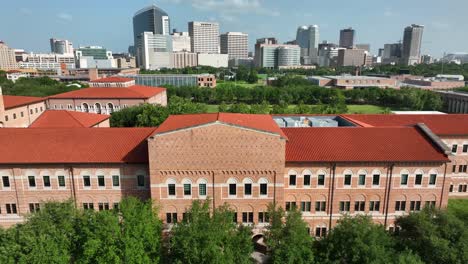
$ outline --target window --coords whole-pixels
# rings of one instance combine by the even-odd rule
[[[453,165],[452,168],[452,173],[456,173],[456,165]]]
[[[268,212],[259,212],[258,215],[258,222],[261,223],[268,223],[269,221],[269,216]]]
[[[229,195],[232,195],[233,196],[237,194],[237,190],[236,185],[235,183],[231,183],[230,185],[229,183]]]
[[[360,212],[365,211],[365,201],[355,201],[355,204],[354,209],[356,212]]]
[[[325,227],[316,227],[315,236],[316,237],[322,237],[326,236],[327,228]]]
[[[340,212],[349,212],[350,210],[350,201],[340,201]]]
[[[6,204],[6,213],[9,214],[17,214],[17,209],[16,204]]]
[[[5,121],[8,121],[8,115],[5,115]]]
[[[346,174],[344,177],[344,185],[346,186],[350,186],[351,184],[351,176],[350,174]]]
[[[13,113],[13,119],[16,119],[17,117],[16,113]]]
[[[436,201],[426,201],[425,203],[425,207],[431,208],[435,208],[436,204]]]
[[[234,212],[233,215],[233,222],[236,223],[237,223],[237,212]]]
[[[430,174],[429,185],[434,185],[436,184],[436,180],[437,176],[436,174]]]
[[[467,171],[467,169],[468,165],[459,165],[459,172],[462,173],[462,172],[466,173]]]
[[[33,113],[33,109],[30,109],[30,113],[32,116]]]
[[[30,213],[38,212],[40,210],[40,206],[39,203],[29,203],[29,209]]]
[[[43,181],[44,187],[51,187],[50,177],[48,176],[43,176]]]
[[[65,187],[65,177],[63,175],[59,175],[58,178],[58,183],[59,187]]]
[[[98,203],[98,205],[99,211],[108,210],[109,210],[109,203]]]
[[[316,201],[315,206],[315,211],[318,212],[325,212],[326,208],[326,202],[324,201]]]
[[[311,182],[311,175],[304,175],[304,179],[303,184],[305,186],[310,186]]]
[[[380,184],[380,175],[378,174],[374,174],[373,177],[373,185],[375,186],[379,186]]]
[[[295,209],[296,207],[296,202],[286,202],[285,209],[286,211],[290,211]]]
[[[370,201],[369,207],[369,211],[379,211],[380,209],[380,201]]]
[[[422,179],[423,175],[421,174],[416,174],[415,179],[415,185],[421,185],[422,183]]]
[[[35,108],[35,113],[38,113],[38,108]]]
[[[245,223],[253,223],[253,212],[243,212],[242,215],[242,222]]]
[[[310,212],[311,208],[311,202],[309,201],[305,201],[301,202],[301,211],[304,212]]]
[[[112,178],[113,187],[119,187],[120,185],[120,179],[119,175],[113,175]]]
[[[139,187],[143,187],[145,186],[145,182],[144,175],[137,175],[137,186]]]
[[[105,179],[103,175],[98,175],[98,186],[101,187],[105,187]]]
[[[244,186],[244,195],[248,196],[252,195],[252,184],[250,183],[245,183]]]
[[[290,175],[289,178],[289,186],[296,186],[296,175]]]
[[[200,183],[199,186],[199,195],[202,196],[206,196],[207,194],[207,187],[206,183]]]
[[[449,188],[449,192],[453,192],[453,189],[454,187],[452,183]]]
[[[173,223],[177,223],[177,213],[166,213],[166,223],[170,224]]]
[[[22,112],[24,111],[20,112],[20,116],[23,117],[24,117],[24,112]]]
[[[405,211],[406,209],[406,201],[396,201],[395,206],[395,211]]]
[[[168,195],[171,196],[175,196],[176,194],[176,188],[175,184],[168,184]]]
[[[186,196],[190,196],[191,194],[191,185],[190,183],[186,183],[184,184],[183,185],[184,191],[184,195]]]
[[[452,153],[456,153],[457,151],[458,145],[457,144],[453,144],[452,147]]]
[[[28,176],[29,187],[36,187],[36,185],[35,176]]]
[[[90,177],[91,176],[86,175],[84,176],[83,177],[83,183],[85,187],[89,187],[91,186]]]
[[[408,183],[408,174],[402,174],[401,176],[401,180],[400,184],[403,185],[407,185]]]
[[[113,203],[113,209],[115,210],[119,210],[119,203]]]
[[[261,183],[260,186],[260,195],[267,195],[268,193],[268,187],[267,183]]]
[[[459,185],[458,192],[467,192],[467,185],[465,184],[463,185]]]
[[[94,204],[92,203],[83,203],[83,209],[86,210],[94,210]]]
[[[410,201],[410,211],[420,211],[421,207],[421,201]]]
[[[41,113],[43,111],[43,107],[41,105],[40,109]]]
[[[321,174],[322,175],[318,175],[318,186],[324,186],[325,184],[325,175]]]
[[[360,173],[359,178],[358,184],[362,186],[365,185],[366,180],[366,176],[365,174],[361,174]]]
[[[10,183],[9,178],[8,176],[2,176],[2,180],[3,186],[4,188],[8,188],[10,187]]]
[[[468,144],[464,144],[466,145],[463,145],[463,153],[467,153],[468,151]]]

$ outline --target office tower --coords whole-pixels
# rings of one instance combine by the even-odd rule
[[[151,5],[140,10],[134,15],[133,19],[133,23],[134,43],[136,47],[137,39],[143,32],[152,32],[153,34],[170,35],[170,20],[168,14],[164,11],[155,5]]]
[[[401,59],[402,49],[402,44],[400,43],[395,43],[391,44],[385,44],[384,47],[382,58],[382,63],[385,64],[394,64],[399,63]]]
[[[379,48],[378,51],[378,57],[383,57],[384,52],[384,48]]]
[[[15,50],[10,48],[2,41],[0,41],[0,70],[7,70],[16,69],[17,67],[16,59],[15,54]]]
[[[293,66],[299,66],[300,64],[300,59],[301,49],[299,46],[295,45],[280,45],[277,49],[277,67],[279,68]]]
[[[89,46],[85,47],[81,47],[75,50],[75,57],[77,64],[77,68],[116,68],[116,65],[111,51],[110,51],[105,48],[98,46]]]
[[[318,64],[318,53],[319,31],[319,27],[316,25],[312,25],[310,26],[302,26],[298,28],[296,38],[296,43],[300,46],[301,50],[301,63],[304,65]]]
[[[365,50],[359,49],[343,49],[338,51],[337,66],[341,67],[350,66],[361,66],[366,64],[366,60],[367,54]]]
[[[63,40],[52,38],[50,39],[51,51],[52,53],[61,54],[73,54],[73,43],[67,40]]]
[[[370,52],[370,44],[356,44],[355,47],[357,49],[362,49],[368,51],[366,52]]]
[[[172,68],[172,39],[171,35],[155,34],[152,32],[143,32],[137,39],[137,56],[141,68],[149,70],[155,70],[163,68]]]
[[[419,25],[414,24],[405,28],[404,33],[403,39],[402,58],[402,63],[405,65],[414,65],[420,63],[420,55],[424,25]]]
[[[248,58],[248,34],[239,32],[227,32],[220,36],[220,44],[222,54],[228,54],[230,59],[237,59]]]
[[[218,54],[220,53],[219,46],[219,23],[215,22],[197,22],[193,21],[188,24],[189,29],[189,33],[191,40],[191,48],[192,52],[199,53],[211,53]]]
[[[191,52],[191,43],[190,39],[191,39],[188,32],[176,32],[174,31],[172,35],[172,44],[173,52]]]
[[[337,44],[326,42],[328,41],[323,41],[323,42],[319,44],[318,61],[319,66],[326,67],[335,67],[337,64],[337,59],[339,50],[345,48],[339,48]]]
[[[257,42],[255,46],[255,66],[263,68],[285,68],[293,66],[300,66],[300,61],[301,49],[299,45],[278,44],[277,40],[273,38],[263,38],[261,39],[257,39]]]
[[[262,46],[267,45],[274,45],[278,44],[278,42],[276,38],[259,38],[261,39],[257,39],[255,46],[254,63],[256,67],[261,67],[262,63],[262,49],[261,51]]]
[[[351,28],[347,28],[340,31],[340,37],[339,46],[342,47],[351,49],[354,45],[355,34],[355,30]]]

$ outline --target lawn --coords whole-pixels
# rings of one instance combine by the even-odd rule
[[[448,206],[447,210],[449,214],[451,214],[462,220],[466,222],[468,221],[468,199],[449,199]]]
[[[383,113],[385,109],[386,108],[378,106],[372,105],[348,105],[348,113],[370,114],[376,114]],[[218,105],[208,105],[208,111],[209,113],[213,113],[218,112]],[[291,109],[296,105],[289,105],[290,110]],[[312,107],[316,107],[315,105]]]

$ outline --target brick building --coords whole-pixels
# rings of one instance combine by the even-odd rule
[[[46,109],[46,98],[23,96],[18,96],[2,95],[2,91],[0,86],[0,128],[7,127],[27,127],[37,119]]]
[[[274,203],[287,209],[294,207],[299,208],[313,235],[322,236],[344,214],[371,214],[376,221],[392,229],[395,217],[420,210],[425,206],[446,207],[449,195],[466,195],[466,173],[465,140],[468,134],[468,122],[468,115],[425,115],[412,116],[382,115],[302,116],[273,117],[269,115],[220,114],[172,115],[159,128],[108,128],[0,129],[0,143],[4,151],[0,155],[0,175],[2,179],[0,186],[0,224],[6,226],[21,221],[24,214],[36,210],[41,201],[73,199],[79,208],[105,210],[117,206],[123,196],[131,195],[153,199],[159,208],[160,216],[168,226],[183,219],[185,211],[194,199],[209,199],[214,207],[228,203],[236,213],[235,222],[253,225],[256,234],[268,223],[267,204]],[[457,187],[462,186],[460,192],[449,192]],[[452,173],[452,165],[456,165],[457,173]],[[320,127],[327,124],[335,127]]]

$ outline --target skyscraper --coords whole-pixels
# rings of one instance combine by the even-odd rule
[[[255,52],[254,63],[256,67],[263,67],[264,63],[265,65],[264,61],[262,47],[266,45],[274,45],[278,44],[278,42],[276,38],[270,37],[272,38],[263,38],[257,39],[255,46]],[[274,66],[274,61],[270,64],[273,64]]]
[[[140,63],[140,67],[144,69],[151,70],[155,70],[163,68],[172,68],[171,58],[172,60],[172,38],[170,35],[156,34],[149,32],[143,32],[137,39],[137,58]]]
[[[63,40],[52,38],[50,39],[51,51],[52,53],[61,54],[73,54],[73,43],[67,40]]]
[[[301,50],[301,63],[305,65],[316,64],[318,63],[318,53],[319,31],[319,27],[316,25],[311,25],[309,26],[302,26],[298,28],[296,38],[296,43],[300,46]]]
[[[414,24],[405,28],[404,33],[403,39],[402,58],[402,64],[407,65],[414,65],[420,63],[420,58],[422,39],[424,27],[423,25],[418,25]]]
[[[8,47],[4,42],[0,40],[0,70],[7,70],[16,69],[18,66],[16,62],[14,49]]]
[[[220,36],[221,50],[221,54],[228,54],[230,59],[241,59],[248,58],[248,34],[239,32],[228,32]]]
[[[197,22],[193,21],[188,24],[189,29],[189,33],[191,40],[191,46],[192,52],[199,53],[205,53],[218,54],[220,53],[219,36],[219,23],[215,22]]]
[[[355,30],[351,28],[346,28],[348,29],[342,29],[340,32],[340,37],[339,46],[342,47],[351,49],[354,46]]]

